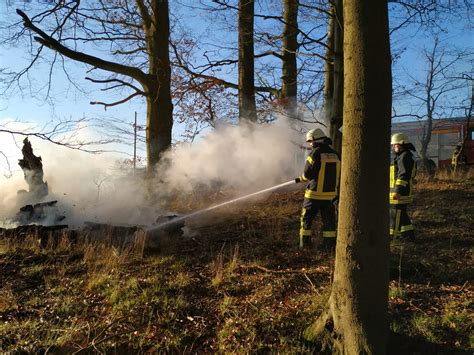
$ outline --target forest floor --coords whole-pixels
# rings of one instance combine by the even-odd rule
[[[40,248],[31,236],[20,243],[10,240],[0,239],[0,352],[57,353],[140,353],[144,352],[213,353],[246,353],[250,352],[311,353],[311,345],[302,341],[301,332],[318,317],[329,295],[335,256],[318,248],[318,241],[311,250],[301,251],[297,248],[302,189],[271,194],[261,201],[250,201],[218,211],[188,224],[198,235],[169,242],[156,253],[143,253],[139,248],[122,250],[99,244],[72,244],[66,240],[53,247]],[[474,343],[473,243],[474,239],[474,179],[444,177],[417,180],[415,201],[410,210],[416,230],[416,241],[391,242],[389,308],[391,333],[388,354],[472,354]],[[188,209],[197,208],[190,203]]]

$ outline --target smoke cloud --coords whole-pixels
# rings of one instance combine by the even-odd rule
[[[280,119],[276,123],[259,125],[243,125],[237,126],[225,125],[219,126],[197,143],[189,144],[179,144],[170,154],[172,163],[166,170],[163,180],[167,185],[185,192],[189,192],[200,184],[210,186],[214,184],[221,185],[244,192],[252,191],[284,182],[291,178],[302,168],[301,164],[304,160],[304,151],[301,147],[304,142],[300,133],[291,127],[287,120]]]
[[[109,154],[93,155],[59,146],[34,138],[30,138],[35,155],[41,155],[43,162],[44,178],[49,187],[49,194],[43,201],[58,200],[58,210],[68,218],[63,222],[73,226],[81,226],[85,220],[99,223],[148,225],[154,222],[157,216],[165,214],[166,196],[172,191],[186,195],[200,186],[206,186],[210,188],[231,189],[236,194],[253,192],[290,180],[301,174],[305,160],[304,136],[290,125],[287,120],[281,119],[274,123],[261,125],[220,126],[192,144],[178,144],[167,156],[168,164],[158,167],[157,181],[152,182],[152,186],[156,187],[153,196],[155,200],[151,201],[149,187],[143,179],[133,177],[130,171],[118,170],[115,162],[122,157]],[[21,144],[17,146],[2,137],[0,151],[8,149],[11,167],[15,170],[10,178],[0,174],[0,227],[7,224],[8,219],[15,215],[19,207],[16,202],[18,189],[28,189],[22,172],[17,165],[17,159],[21,158]],[[83,140],[87,140],[87,131],[83,130]],[[16,139],[21,142],[22,136]]]

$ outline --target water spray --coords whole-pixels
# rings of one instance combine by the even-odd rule
[[[163,223],[157,226],[152,227],[147,230],[150,231],[154,231],[176,223],[197,215],[202,214],[207,212],[224,206],[230,204],[261,194],[268,192],[290,185],[295,184],[295,179],[287,182],[259,191],[240,197],[206,208],[183,216],[178,217]]]

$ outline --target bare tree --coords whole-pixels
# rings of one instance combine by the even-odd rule
[[[67,58],[87,65],[92,73],[99,69],[109,73],[106,77],[95,76],[86,78],[91,82],[107,85],[106,90],[126,88],[129,92],[128,96],[115,102],[92,101],[92,104],[101,105],[105,108],[121,104],[139,96],[145,97],[147,105],[147,147],[148,165],[150,170],[159,160],[161,156],[171,145],[172,115],[173,108],[170,89],[169,28],[169,12],[167,0],[151,0],[146,2],[139,0],[133,2],[118,0],[111,1],[99,0],[85,3],[75,0],[52,2],[30,18],[23,10],[17,10],[23,21],[24,27],[32,33],[31,39],[39,45],[36,50],[32,45],[33,55],[30,65],[14,75],[10,83],[18,81],[30,72],[34,65],[44,54],[45,49],[53,50],[53,59],[51,63],[51,74],[57,60]],[[84,52],[93,45],[109,47],[109,54],[102,57]],[[13,41],[30,33],[22,30],[9,37]],[[82,43],[90,44],[84,49],[80,48]]]
[[[319,54],[318,47],[326,48],[322,38],[316,38],[309,33],[321,28],[322,23],[308,28],[308,34],[298,23],[298,14],[304,14],[306,27],[314,22],[313,12],[321,17],[325,16],[326,8],[314,6],[293,0],[284,0],[282,4],[274,3],[258,2],[260,12],[254,12],[254,22],[256,21],[254,36],[255,52],[254,56],[255,76],[256,83],[254,90],[257,100],[257,108],[261,114],[264,109],[276,109],[279,113],[282,107],[286,115],[296,118],[305,119],[297,116],[296,107],[296,101],[301,102],[310,109],[314,107],[322,91],[321,78],[324,71],[321,67],[320,59],[324,57]],[[237,84],[228,79],[222,79],[219,74],[226,68],[230,68],[239,62],[231,57],[239,52],[233,49],[234,43],[225,44],[221,43],[213,45],[216,49],[204,52],[205,63],[195,64],[196,58],[189,60],[180,59],[178,66],[187,72],[192,81],[198,78],[205,81],[212,81],[229,89],[238,90],[241,83]],[[226,31],[235,31],[235,13],[240,13],[239,8],[229,1],[219,0],[212,0],[208,6],[204,5],[205,1],[201,2],[206,10],[212,13],[213,19],[222,17],[227,26]],[[259,120],[265,120],[265,114],[259,116]],[[297,89],[300,84],[304,88],[301,92]],[[209,53],[219,53],[212,58]]]
[[[330,135],[333,141],[333,145],[338,152],[341,152],[342,135],[339,129],[343,123],[343,82],[344,78],[343,55],[343,21],[342,0],[334,0],[330,2],[331,4],[331,13],[329,14],[328,45],[328,49],[326,53],[326,70],[325,87],[328,88],[324,106],[325,110],[325,114],[329,117],[330,125]],[[464,17],[468,14],[471,7],[468,3],[456,4],[437,2],[439,1],[413,1],[389,0],[391,24],[390,34],[393,35],[402,32],[403,29],[407,29],[412,26],[431,31],[445,31],[444,27],[448,21],[456,16]],[[395,60],[402,54],[394,53],[392,59]]]
[[[415,74],[408,73],[409,80],[407,84],[401,85],[401,92],[397,93],[397,99],[405,101],[406,112],[395,112],[394,118],[413,118],[422,121],[423,132],[420,141],[420,149],[419,153],[424,167],[429,168],[429,160],[427,155],[428,147],[431,141],[435,120],[441,118],[451,118],[459,113],[460,102],[464,97],[458,98],[460,89],[468,89],[469,82],[459,77],[458,73],[463,66],[461,61],[471,54],[468,50],[451,50],[443,43],[438,35],[435,35],[432,48],[424,48],[421,52],[426,64],[424,75],[420,77]]]

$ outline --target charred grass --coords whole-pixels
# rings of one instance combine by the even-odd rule
[[[37,353],[95,353],[190,352],[244,353],[253,352],[303,353],[312,351],[301,341],[301,333],[320,313],[328,297],[333,269],[333,256],[320,250],[298,251],[297,244],[301,190],[270,194],[265,200],[227,208],[188,223],[196,235],[175,241],[157,253],[146,253],[140,244],[124,249],[92,242],[71,244],[66,237],[57,244],[40,248],[33,235],[19,242],[1,239],[0,246],[0,351]],[[431,178],[420,178],[417,183],[417,196],[411,211],[417,234],[415,242],[394,241],[391,246],[389,305],[391,335],[389,353],[464,353],[473,349],[473,265],[472,261],[474,180],[448,175]],[[181,206],[183,210],[193,210],[205,204],[195,196]],[[208,195],[208,203],[225,200],[227,196],[217,194]]]

